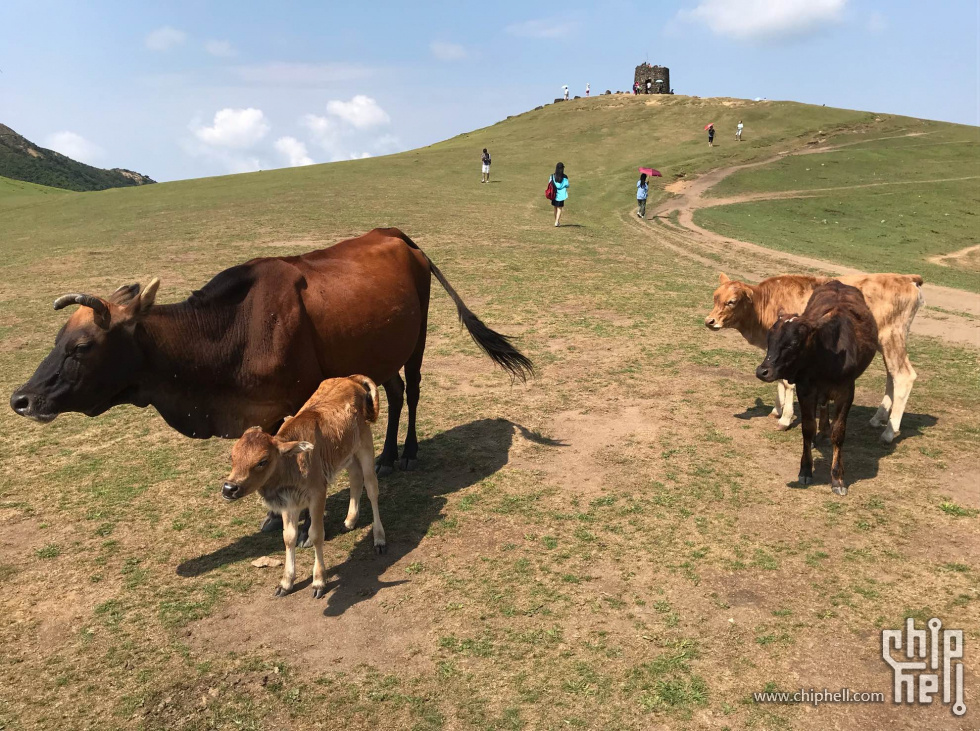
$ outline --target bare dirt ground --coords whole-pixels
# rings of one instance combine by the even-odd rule
[[[851,275],[864,273],[859,270],[823,260],[770,249],[751,242],[735,239],[705,229],[694,222],[694,212],[702,208],[758,201],[810,197],[827,191],[890,185],[894,183],[879,183],[801,191],[785,191],[712,198],[705,197],[708,191],[727,177],[739,171],[770,164],[786,156],[828,153],[854,143],[846,143],[841,145],[809,147],[784,153],[761,161],[719,168],[694,179],[676,181],[665,188],[675,196],[653,210],[650,217],[658,224],[658,234],[664,233],[670,241],[664,244],[674,251],[704,263],[712,261],[697,254],[697,249],[717,252],[735,247],[762,259],[774,260],[834,275]],[[980,323],[970,317],[964,317],[955,313],[965,313],[973,317],[980,317],[980,294],[934,285],[927,282],[922,286],[926,307],[915,320],[913,330],[922,334],[941,338],[949,342],[980,347]],[[758,263],[755,270],[736,272],[739,276],[760,279],[777,273],[763,267],[764,271],[759,271]],[[946,259],[971,256],[979,247],[972,247],[941,258]],[[971,178],[951,178],[920,182],[945,182]],[[676,215],[678,226],[669,223],[672,215]]]

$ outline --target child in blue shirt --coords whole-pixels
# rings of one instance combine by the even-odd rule
[[[642,173],[636,185],[637,189],[637,213],[638,217],[643,218],[645,217],[645,210],[648,193],[647,173]]]

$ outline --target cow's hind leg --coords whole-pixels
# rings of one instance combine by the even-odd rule
[[[355,527],[359,513],[359,506],[365,479],[364,473],[362,469],[359,461],[355,455],[348,466],[348,473],[350,489],[349,502],[349,510],[344,522],[344,525],[347,530],[351,530]]]
[[[892,386],[891,390],[893,395],[888,423],[880,438],[884,443],[890,443],[900,431],[901,423],[910,393],[917,375],[908,358],[904,338],[893,337],[883,344],[883,354],[890,377],[889,381]]]
[[[425,344],[425,328],[414,353],[405,366],[406,391],[408,410],[408,425],[406,439],[399,464],[400,468],[404,470],[412,470],[416,464],[418,453],[418,442],[416,428],[417,409],[420,397],[421,367]]]
[[[854,393],[854,387],[853,382],[845,393],[839,394],[840,398],[836,400],[837,411],[831,433],[831,440],[833,447],[833,457],[831,471],[831,479],[832,491],[839,495],[846,495],[848,491],[844,481],[844,474],[842,454],[842,450],[845,437],[847,416],[853,401]]]
[[[386,538],[380,517],[378,501],[379,491],[377,477],[370,469],[373,459],[373,444],[368,440],[355,455],[355,459],[359,460],[364,474],[364,482],[367,494],[372,507],[373,519],[373,539],[375,550],[379,555],[387,552]]]
[[[397,439],[400,416],[404,400],[405,385],[400,375],[396,373],[395,376],[382,384],[386,394],[388,405],[388,424],[383,449],[376,462],[375,471],[378,476],[385,476],[392,473],[398,457]]]
[[[324,520],[326,493],[326,485],[323,490],[312,499],[309,511],[312,518],[312,523],[310,529],[310,537],[312,541],[315,554],[315,560],[313,573],[312,592],[314,598],[318,599],[324,596],[326,592],[326,574],[323,555],[324,537]]]
[[[870,423],[873,427],[880,427],[888,421],[890,411],[892,407],[894,395],[894,381],[891,369],[888,364],[888,360],[883,358],[885,363],[886,373],[886,389],[882,400],[876,412],[871,418]]]

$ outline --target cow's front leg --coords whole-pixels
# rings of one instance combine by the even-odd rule
[[[814,394],[806,397],[800,396],[801,418],[801,428],[803,439],[803,449],[798,480],[801,486],[807,486],[813,483],[813,468],[812,445],[816,430],[816,398]]]
[[[794,414],[794,406],[795,386],[785,381],[779,381],[778,385],[781,392],[781,414],[777,423],[777,428],[782,431],[788,430],[793,422]]]
[[[285,548],[285,561],[283,575],[275,593],[278,598],[291,593],[295,579],[295,557],[300,509],[290,509],[282,513],[284,526],[283,537]]]
[[[837,402],[837,410],[831,434],[831,440],[833,447],[833,459],[831,473],[832,492],[839,495],[847,495],[848,491],[844,481],[844,472],[842,454],[842,450],[845,437],[847,416],[854,398],[854,387],[853,382],[849,389]]]

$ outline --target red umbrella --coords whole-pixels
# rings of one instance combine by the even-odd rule
[[[640,173],[644,173],[650,176],[658,177],[662,177],[660,172],[652,168],[640,167],[638,169]]]
[[[704,127],[704,130],[707,130],[708,128],[713,126],[713,123],[710,123]]]

